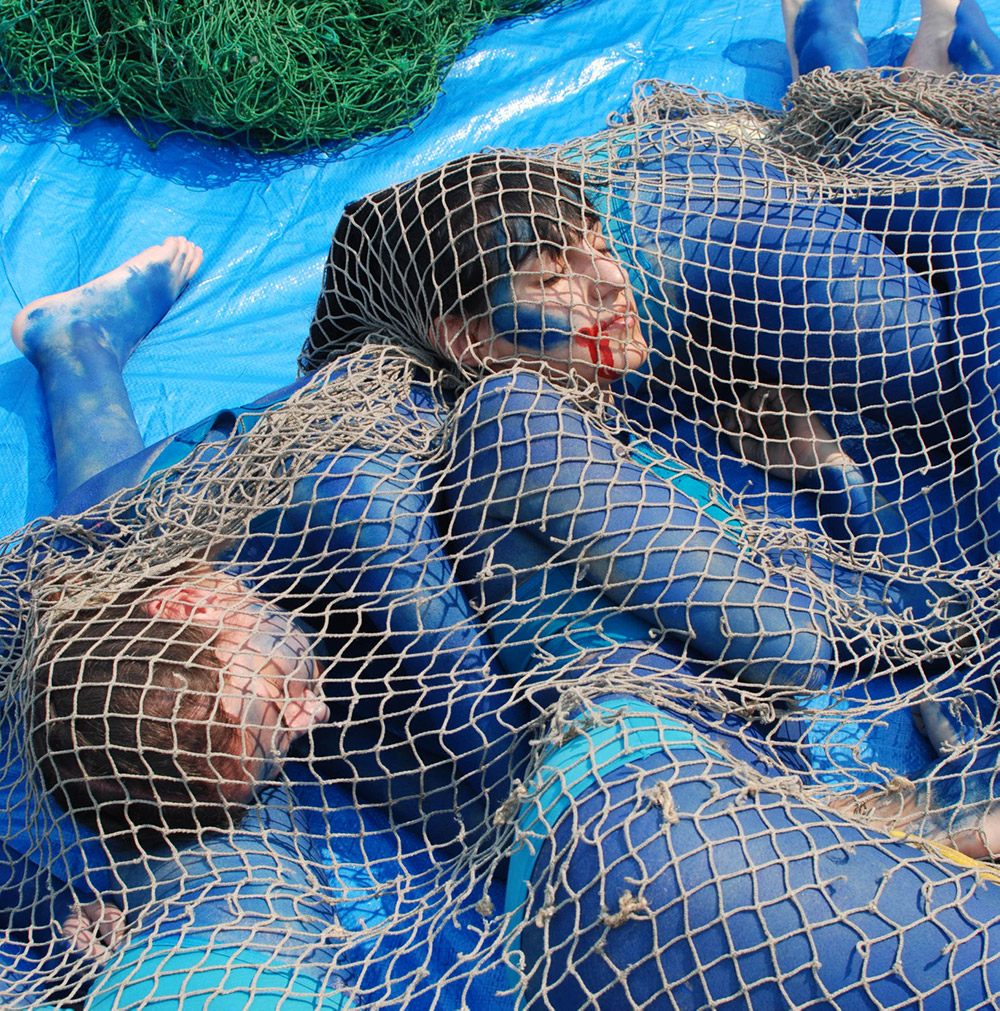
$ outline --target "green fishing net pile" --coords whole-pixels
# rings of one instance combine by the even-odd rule
[[[337,143],[394,129],[412,118],[436,99],[444,72],[478,31],[494,21],[552,5],[550,0],[0,0],[0,85],[16,94],[35,96],[60,107],[68,119],[79,122],[118,112],[152,144],[164,134],[153,123],[236,142],[261,152]]]

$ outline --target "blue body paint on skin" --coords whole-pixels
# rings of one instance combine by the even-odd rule
[[[974,0],[961,0],[955,14],[955,28],[948,50],[948,60],[967,74],[994,74],[1000,70],[1000,41],[990,28],[981,8]]]
[[[820,67],[829,67],[832,71],[868,68],[869,62],[867,48],[858,28],[857,7],[854,0],[809,0],[798,13],[795,21],[793,42],[799,65],[799,74],[803,75]]]
[[[11,327],[14,342],[37,369],[49,417],[56,454],[58,499],[62,499],[94,476],[144,450],[122,379],[122,369],[136,346],[169,309],[200,264],[202,251],[182,237],[169,237],[160,245],[147,249],[110,272],[79,287],[37,300],[21,311]]]
[[[515,302],[510,278],[504,278],[491,288],[490,297],[492,308],[490,317],[494,335],[509,341],[519,350],[543,357],[549,355],[555,347],[568,344],[572,338],[569,314],[555,306],[549,306],[543,311],[542,304]]]

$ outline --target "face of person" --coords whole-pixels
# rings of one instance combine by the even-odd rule
[[[248,776],[258,781],[265,779],[295,741],[329,719],[329,710],[321,695],[321,669],[316,659],[317,647],[314,635],[294,616],[260,599],[244,597],[239,607],[223,613],[213,647],[224,667],[224,681],[220,707],[243,732],[244,763]]]
[[[147,604],[151,615],[206,629],[223,672],[218,707],[241,732],[240,758],[248,781],[264,781],[295,741],[329,718],[329,711],[321,695],[321,677],[316,638],[295,616],[263,599],[232,576],[207,567],[197,577],[167,586]]]
[[[522,262],[512,276],[495,284],[491,292],[492,310],[488,319],[472,325],[479,330],[473,335],[480,358],[489,369],[540,361],[605,387],[644,364],[650,350],[640,327],[635,300],[625,269],[610,249],[597,224],[573,244],[560,251],[543,250]]]

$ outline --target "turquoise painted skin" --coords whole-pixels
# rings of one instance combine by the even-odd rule
[[[359,916],[374,922],[383,914],[379,902],[330,902],[342,888],[342,869],[334,882],[328,879],[304,813],[289,810],[284,789],[273,787],[265,791],[236,833],[211,835],[202,846],[154,853],[146,861],[123,860],[118,881],[130,895],[131,908],[149,908],[125,945],[97,978],[84,1005],[87,1011],[104,1011],[123,1006],[176,1007],[184,994],[184,1008],[225,1011],[236,993],[254,993],[254,1009],[345,1011],[352,1005],[340,988],[353,981],[333,964],[337,949],[324,943],[323,930],[333,921],[355,930]],[[23,948],[13,940],[0,944],[0,985],[4,985],[9,1008],[55,1011],[39,1000],[44,991],[28,987]],[[66,963],[39,963],[38,977],[47,971],[66,981]]]
[[[255,993],[253,1007],[345,1011],[352,1005],[342,990],[353,983],[351,975],[335,965],[337,948],[324,943],[323,932],[333,921],[357,930],[359,916],[377,921],[384,913],[379,901],[338,902],[343,886],[341,877],[328,876],[306,811],[290,810],[285,788],[276,786],[266,789],[235,833],[209,835],[200,845],[179,850],[167,846],[140,862],[124,860],[118,874],[130,908],[144,910],[132,928],[128,944],[113,958],[88,995],[86,1011],[102,1011],[130,1003],[167,1007],[184,992],[204,991],[202,1008],[223,1010],[234,992]],[[374,891],[374,882],[364,882],[368,896]]]

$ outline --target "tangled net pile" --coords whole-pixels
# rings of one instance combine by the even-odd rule
[[[471,3],[429,2],[373,3],[318,0],[257,3],[156,2],[28,2],[5,0],[0,4],[0,65],[5,89],[49,102],[76,124],[116,112],[151,145],[162,139],[163,131],[150,124],[236,142],[254,151],[267,152],[352,141],[362,136],[386,133],[404,124],[435,102],[445,72],[478,31],[498,20],[535,11],[546,5],[545,0],[475,0]]]
[[[468,432],[491,431],[476,378],[433,361],[426,320],[383,274],[353,323],[320,311],[302,362],[319,377],[215,451],[191,458],[80,516],[40,521],[3,544],[7,815],[23,881],[5,888],[6,1002],[75,1001],[89,988],[110,1007],[142,1006],[118,987],[187,972],[168,956],[193,950],[287,970],[284,999],[344,996],[349,1008],[461,1008],[484,976],[531,1008],[758,1006],[971,1006],[964,986],[998,993],[999,885],[985,862],[969,867],[931,845],[864,826],[864,813],[833,814],[827,801],[866,786],[905,786],[909,774],[885,762],[878,741],[908,728],[917,703],[937,695],[970,733],[950,756],[962,772],[995,753],[997,559],[994,353],[986,340],[995,308],[902,225],[915,203],[943,223],[942,192],[958,206],[989,207],[1000,170],[995,95],[982,84],[915,77],[901,84],[865,74],[803,79],[786,116],[653,83],[636,92],[631,111],[599,135],[539,153],[581,172],[641,297],[639,308],[655,346],[653,372],[629,390],[628,424],[679,462],[679,474],[708,471],[741,520],[732,553],[780,582],[790,563],[834,618],[846,644],[821,680],[806,666],[795,684],[721,679],[683,623],[650,631],[645,654],[612,663],[584,652],[569,676],[552,660],[554,615],[598,630],[614,621],[600,593],[601,539],[592,540],[585,565],[564,556],[543,567],[497,552],[468,575],[477,517],[458,523]],[[85,603],[206,558],[270,595],[325,635],[332,723],[303,743],[262,799],[271,820],[186,841],[182,851],[136,852],[126,831],[107,847],[64,811],[49,831],[37,812],[50,804],[24,740],[38,659],[65,647],[71,618]],[[717,407],[749,383],[780,382],[804,391],[858,461],[910,518],[914,535],[846,545],[819,529],[812,492],[769,479],[747,488],[719,463]],[[952,147],[947,171],[877,172],[856,151],[887,124],[937,131],[946,112]],[[71,905],[113,894],[129,916],[129,934],[104,965],[74,958],[53,928]],[[823,248],[834,220],[844,254],[879,294],[869,303],[818,254],[782,287],[757,278],[749,323],[738,287],[767,258]],[[894,619],[820,574],[839,564],[870,579],[953,589],[928,611]],[[897,383],[892,312],[913,348],[929,326],[963,367],[961,383],[947,380],[944,357]],[[958,216],[943,255],[969,250],[988,296],[992,239]],[[551,394],[623,451],[620,416],[602,413],[583,389]],[[509,854],[541,850],[525,888],[525,914],[502,908]],[[530,578],[546,582],[569,564],[571,585],[537,612],[514,598]],[[835,318],[851,320],[860,360],[842,373],[832,368]],[[468,612],[428,650],[425,622],[462,599]],[[456,585],[432,584],[440,537],[457,553]],[[634,760],[606,773],[605,743],[636,733]],[[783,742],[766,776],[740,738]],[[872,225],[884,213],[886,242],[863,243],[854,214]],[[953,806],[974,805],[957,773],[941,780]],[[273,991],[226,992],[227,1008],[248,1007]],[[512,604],[486,602],[486,581],[507,580]],[[553,538],[574,522],[551,495]],[[419,576],[391,596],[381,589],[412,566]],[[273,535],[261,519],[278,511],[297,518]],[[552,765],[553,747],[574,746],[578,764]],[[581,794],[579,760],[596,771],[598,786]],[[649,676],[649,655],[661,651],[670,677]],[[677,728],[697,708],[697,728],[678,747]],[[766,245],[769,225],[804,244]],[[816,777],[781,763],[780,754],[798,754]],[[640,700],[630,718],[608,698]]]

